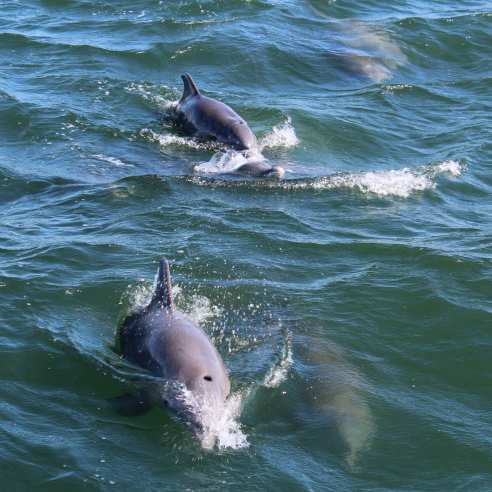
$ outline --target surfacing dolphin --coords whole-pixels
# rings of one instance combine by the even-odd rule
[[[179,120],[184,129],[195,136],[205,138],[211,138],[239,150],[249,150],[257,145],[256,138],[244,119],[239,116],[234,110],[224,103],[202,95],[189,74],[185,73],[181,76],[184,86],[183,94],[177,105],[177,109]]]
[[[190,75],[186,73],[181,76],[184,86],[183,94],[176,107],[177,123],[188,133],[199,138],[209,138],[232,147],[240,151],[257,149],[257,141],[255,136],[244,119],[226,104],[201,94]],[[285,170],[279,166],[272,166],[262,161],[250,161],[237,168],[233,173],[245,174],[255,176],[270,176],[283,177]]]
[[[162,259],[159,265],[157,287],[149,304],[140,311],[125,318],[118,335],[121,355],[128,361],[148,371],[156,379],[136,396],[124,395],[113,399],[112,403],[116,410],[125,415],[136,415],[144,413],[155,403],[170,408],[189,425],[196,434],[201,438],[207,424],[203,419],[207,416],[213,418],[218,416],[213,413],[223,411],[225,402],[230,390],[230,383],[224,363],[216,348],[202,329],[176,308],[173,301],[170,272],[167,260]]]

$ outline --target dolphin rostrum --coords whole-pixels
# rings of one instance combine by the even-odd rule
[[[207,425],[203,416],[222,411],[227,397],[230,391],[230,383],[225,365],[217,350],[205,332],[190,319],[176,308],[173,301],[170,272],[167,260],[161,259],[159,266],[156,288],[150,303],[140,311],[127,317],[124,321],[118,333],[120,351],[123,358],[147,371],[153,376],[151,385],[136,396],[126,395],[112,399],[113,406],[121,413],[127,415],[138,415],[149,409],[153,402],[169,408],[176,412],[199,436]]]

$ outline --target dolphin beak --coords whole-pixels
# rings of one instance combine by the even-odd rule
[[[283,167],[279,166],[274,166],[270,172],[269,173],[270,176],[273,176],[280,179],[284,177],[285,173],[285,169]]]

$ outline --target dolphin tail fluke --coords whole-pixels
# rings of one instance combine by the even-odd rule
[[[182,102],[189,97],[200,95],[200,93],[193,80],[190,74],[186,73],[182,75],[181,76],[181,77],[183,81],[184,87],[182,96],[180,100],[180,102]]]
[[[153,297],[153,301],[159,303],[163,306],[170,309],[174,308],[172,292],[171,275],[170,273],[169,262],[164,258],[159,261],[159,267],[157,279],[157,286]]]

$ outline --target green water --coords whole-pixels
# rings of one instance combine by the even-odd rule
[[[187,1],[3,0],[0,15],[0,472],[2,490],[123,490],[490,491],[492,487],[492,393],[490,352],[492,341],[492,155],[490,114],[492,109],[492,7],[488,1],[352,1]],[[210,333],[228,368],[233,388],[231,414],[217,424],[218,445],[209,451],[171,414],[157,408],[142,417],[128,418],[115,414],[106,399],[134,389],[137,370],[122,362],[112,350],[117,323],[132,309],[145,303],[151,290],[159,257],[171,259],[178,306]],[[265,159],[286,169],[285,180],[258,180],[228,175],[241,157],[181,135],[161,123],[161,116],[181,92],[180,73],[190,72],[203,92],[232,106],[251,124]]]

